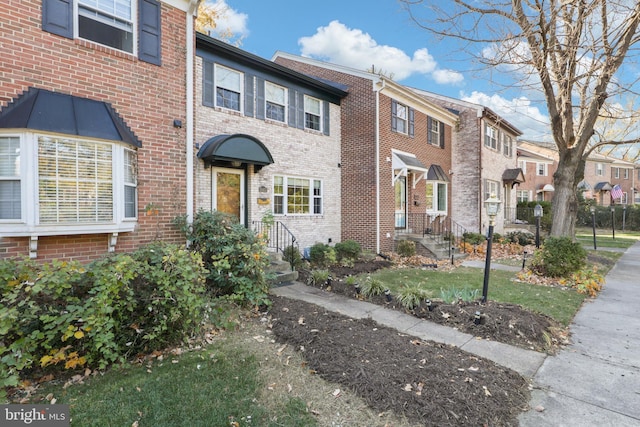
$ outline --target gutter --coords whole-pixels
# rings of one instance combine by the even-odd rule
[[[375,141],[376,179],[376,254],[380,253],[380,242],[381,238],[380,234],[381,232],[380,227],[381,223],[380,216],[380,160],[380,92],[385,89],[385,79],[380,79],[377,83],[374,81],[374,89],[376,96]],[[378,86],[378,88],[375,87],[376,83]]]

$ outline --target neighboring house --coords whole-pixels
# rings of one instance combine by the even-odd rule
[[[625,205],[634,203],[634,192],[636,179],[634,173],[635,163],[626,161],[617,158],[593,152],[589,156],[585,164],[584,180],[577,187],[583,191],[583,195],[585,199],[594,199],[598,205],[607,206],[615,204],[620,204]],[[620,187],[614,189],[616,185]]]
[[[450,226],[452,185],[450,176],[452,144],[457,117],[454,113],[438,106],[386,77],[308,58],[277,52],[272,59],[277,64],[315,78],[336,82],[345,85],[349,93],[341,103],[341,152],[342,202],[341,208],[342,240],[351,239],[358,241],[363,248],[380,252],[393,252],[396,233],[422,233],[437,227],[442,230]]]
[[[192,66],[194,54],[193,15],[198,1],[176,0],[123,0],[103,2],[84,0],[7,0],[0,11],[0,37],[2,48],[0,59],[0,258],[28,255],[39,260],[59,258],[89,261],[112,251],[126,252],[154,239],[182,240],[170,221],[191,208],[193,183],[187,170],[192,147],[192,129],[187,107],[192,96]]]
[[[341,164],[340,141],[341,132],[340,101],[347,93],[342,86],[306,76],[202,34],[197,34],[196,80],[197,84],[196,123],[197,160],[195,165],[196,183],[196,205],[198,209],[223,211],[235,216],[250,228],[258,229],[265,215],[273,214],[275,231],[271,236],[270,245],[290,245],[294,240],[287,240],[287,233],[291,232],[300,250],[316,243],[335,243],[341,240],[341,174],[345,167]]]
[[[544,201],[550,202],[554,195],[555,189],[553,183],[553,176],[557,169],[558,163],[558,155],[557,150],[554,146],[540,142],[535,142],[519,140],[517,146],[517,157],[518,167],[522,170],[525,177],[525,182],[519,185],[517,191],[517,202]]]
[[[495,218],[495,230],[500,233],[504,232],[504,226],[515,221],[516,193],[526,180],[516,162],[516,138],[521,135],[521,131],[487,107],[481,105],[444,96],[418,89],[412,89],[426,99],[443,107],[457,112],[459,119],[457,137],[454,141],[452,151],[452,185],[454,189],[452,200],[452,212],[454,221],[469,231],[486,233],[489,223],[484,202],[492,193],[502,201],[501,210]]]

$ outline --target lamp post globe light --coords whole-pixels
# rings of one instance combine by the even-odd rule
[[[536,231],[535,244],[536,248],[540,248],[540,219],[543,215],[543,209],[541,205],[540,204],[536,204],[534,208],[534,216],[536,220]]]
[[[483,287],[482,302],[486,303],[487,299],[489,279],[493,233],[495,223],[495,219],[500,207],[501,201],[495,194],[491,194],[484,202],[487,214],[489,218],[489,226],[487,238],[487,245],[485,265]]]
[[[595,221],[595,217],[596,207],[592,205],[590,208],[590,210],[592,217],[593,240],[594,251],[595,250],[597,249],[596,240],[596,234]]]

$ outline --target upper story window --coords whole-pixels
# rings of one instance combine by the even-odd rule
[[[504,156],[508,157],[512,157],[513,149],[513,142],[512,137],[506,134],[507,133],[502,133],[502,138],[503,152]]]
[[[286,109],[287,89],[281,86],[276,85],[270,82],[265,82],[265,86],[266,118],[277,121],[284,122],[286,121]]]
[[[321,130],[322,116],[322,102],[318,99],[310,97],[305,95],[304,98],[305,122],[305,128],[313,130],[319,131]]]
[[[428,143],[432,145],[443,146],[444,138],[444,124],[428,116],[427,122],[428,132]]]
[[[215,82],[215,106],[237,111],[241,111],[242,103],[243,82],[242,73],[220,65],[216,63],[214,68]]]
[[[133,11],[132,0],[78,0],[78,8],[77,21],[78,37],[86,39],[127,52],[133,53],[134,45],[134,34]]]
[[[137,54],[139,59],[161,66],[161,6],[159,0],[42,0],[42,30],[68,38],[81,38],[128,53]]]
[[[625,180],[629,179],[629,169],[626,168],[622,170],[624,171],[623,175]]]
[[[486,123],[485,126],[485,136],[484,145],[492,149],[497,150],[498,148],[498,130],[494,127]]]
[[[548,169],[548,165],[545,163],[537,163],[537,175],[540,176],[547,176]]]
[[[392,113],[391,117],[392,121],[392,131],[395,132],[407,134],[410,136],[414,136],[414,130],[415,110],[412,108],[400,103],[395,100],[392,100]]]
[[[620,178],[620,168],[616,168],[612,167],[613,178],[618,179]]]
[[[604,176],[605,172],[604,164],[602,163],[596,163],[595,166],[595,172],[596,176]]]
[[[526,174],[526,168],[527,162],[524,160],[518,160],[518,166],[523,172],[523,174]]]
[[[321,215],[323,211],[322,180],[304,178],[280,176],[274,176],[273,196],[274,194],[273,209],[274,214],[283,215]]]

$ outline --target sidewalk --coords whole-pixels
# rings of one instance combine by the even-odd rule
[[[273,294],[294,299],[299,299],[354,318],[371,318],[381,324],[419,338],[457,346],[461,349],[493,361],[532,379],[534,387],[529,411],[520,415],[519,422],[522,427],[554,426],[579,427],[588,425],[617,427],[640,426],[640,241],[627,250],[607,276],[604,289],[595,300],[586,302],[577,314],[571,326],[571,344],[554,356],[486,340],[477,340],[471,335],[373,304],[344,297],[295,282],[271,289]],[[483,263],[479,263],[468,266],[484,268]]]
[[[589,425],[620,427],[640,425],[640,241],[627,250],[607,276],[604,289],[596,299],[586,303],[576,316],[571,326],[571,344],[555,356],[547,357],[534,379],[534,388],[530,405],[532,409],[520,416],[519,420],[522,427],[557,426],[573,427]]]

